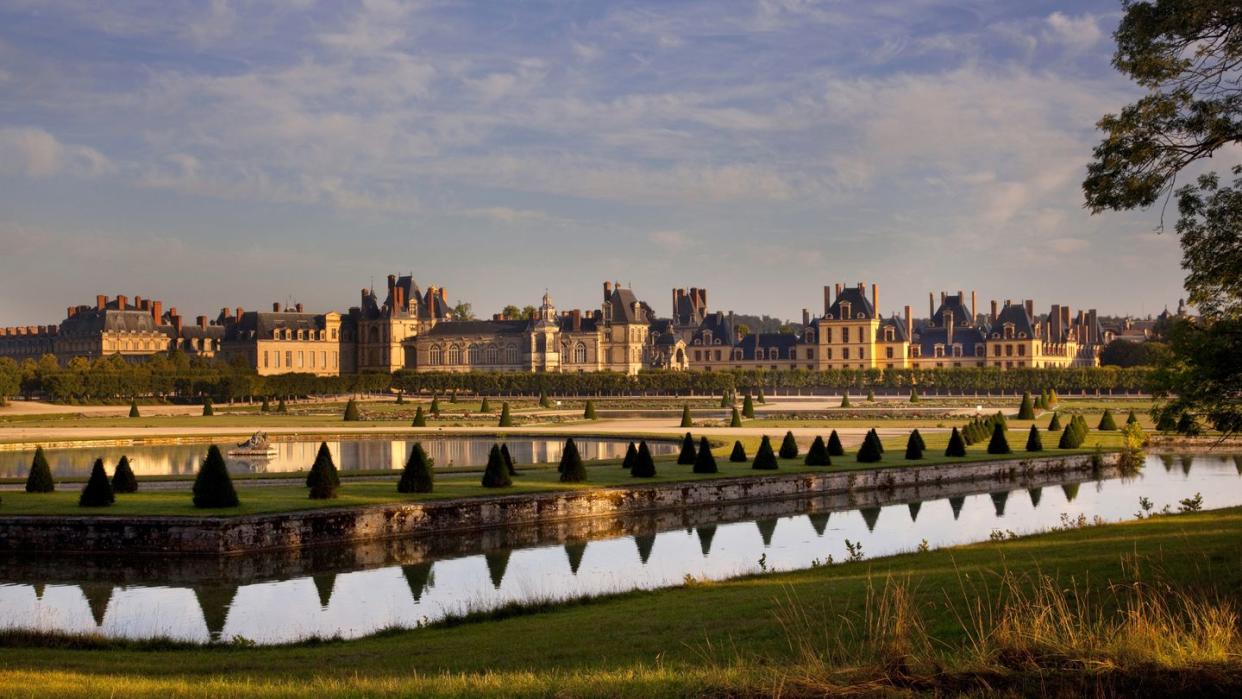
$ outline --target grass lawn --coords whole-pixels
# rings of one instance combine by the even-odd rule
[[[76,484],[46,495],[6,491],[0,504],[0,515],[100,515],[231,516],[414,501],[552,492],[605,486],[681,482],[724,477],[745,477],[831,470],[849,470],[988,461],[1000,458],[1023,458],[1087,453],[1119,447],[1118,434],[1091,432],[1083,448],[1076,450],[1049,449],[1040,453],[1022,451],[1026,438],[1025,430],[1013,430],[1008,438],[1016,453],[1002,457],[987,454],[984,442],[970,446],[966,458],[950,458],[942,456],[949,437],[943,434],[926,435],[928,450],[923,461],[904,460],[905,436],[884,438],[885,455],[881,463],[857,463],[853,451],[835,459],[831,467],[807,467],[800,459],[781,460],[777,471],[754,471],[749,463],[729,463],[733,440],[719,439],[713,450],[720,470],[719,474],[692,474],[692,467],[675,464],[676,458],[657,459],[657,477],[646,479],[634,478],[614,460],[589,462],[587,483],[561,483],[553,465],[525,469],[510,488],[482,488],[478,475],[443,475],[437,479],[435,492],[423,495],[400,495],[395,492],[396,471],[385,481],[350,482],[347,478],[335,500],[310,500],[300,481],[284,485],[247,485],[240,478],[237,484],[241,507],[229,509],[195,509],[186,491],[141,491],[119,496],[113,506],[102,508],[82,508],[77,505],[79,488]],[[743,446],[752,459],[761,438],[742,437]],[[772,435],[773,449],[779,448],[779,435]]]
[[[1242,508],[1100,526],[1090,526],[1017,539],[707,583],[691,581],[682,587],[534,609],[513,609],[422,629],[390,632],[366,639],[267,647],[222,646],[195,648],[77,638],[28,638],[16,632],[0,636],[0,692],[32,696],[354,696],[370,694],[476,696],[647,696],[700,694],[752,696],[822,694],[846,681],[882,694],[886,688],[961,691],[968,688],[1061,694],[1161,694],[1162,681],[1194,695],[1197,673],[1208,673],[1211,693],[1228,696],[1239,680],[1237,619],[1213,622],[1212,609],[1236,608],[1242,584]],[[1187,619],[1162,621],[1150,610],[1133,613],[1126,600],[1139,588],[1155,588],[1175,600],[1185,595],[1214,600]],[[1007,621],[1045,618],[1069,623],[1082,638],[1042,637],[1052,655],[1046,660],[1030,639],[1005,636]],[[1121,634],[1091,634],[1092,623],[1134,618]],[[1194,629],[1226,637],[1197,643]],[[1008,659],[1013,648],[1036,651]],[[990,634],[971,637],[975,623]],[[934,669],[922,670],[929,655],[936,660]],[[902,657],[899,667],[882,664]]]

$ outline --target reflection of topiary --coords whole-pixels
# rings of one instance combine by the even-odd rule
[[[945,453],[945,457],[966,457],[966,445],[961,435],[956,427],[954,427],[951,434]]]
[[[762,439],[761,444],[757,451],[752,465],[752,469],[759,470],[774,470],[778,468],[778,464],[770,443],[769,438],[765,435]]]
[[[206,508],[237,507],[239,502],[224,459],[217,445],[212,445],[209,449],[206,458],[200,468],[193,487],[193,500],[195,507]]]
[[[42,493],[55,492],[55,483],[47,459],[41,446],[37,446],[25,486],[25,491],[29,493]]]
[[[79,498],[79,505],[85,507],[99,507],[112,505],[115,501],[115,496],[105,470],[102,459],[96,459],[93,466],[88,480]]]
[[[587,480],[587,474],[579,452],[571,436],[566,441],[558,468],[561,482],[582,482]]]
[[[824,441],[822,437],[817,435],[809,448],[805,458],[805,465],[812,466],[826,466],[831,465],[831,459]]]
[[[734,445],[729,460],[734,463],[746,463],[749,459],[739,439],[737,440]]]
[[[111,484],[112,488],[115,493],[132,493],[138,491],[138,482],[126,455],[122,455],[115,469]]]
[[[693,472],[700,474],[709,474],[718,472],[718,468],[710,447],[710,445],[706,437],[701,437],[694,465]]]
[[[482,486],[490,488],[508,487],[513,484],[504,462],[499,445],[493,443],[486,467],[482,477]]]
[[[397,487],[398,493],[428,493],[433,491],[434,481],[432,470],[432,461],[426,454],[420,443],[415,443],[399,480]]]

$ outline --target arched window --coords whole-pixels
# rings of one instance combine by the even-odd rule
[[[488,345],[485,352],[485,360],[487,364],[492,365],[497,364],[498,354],[498,348],[494,345]]]
[[[518,357],[518,349],[516,345],[511,344],[505,347],[505,362],[508,364],[517,364],[519,360]]]
[[[481,347],[477,345],[470,345],[468,351],[469,363],[473,365],[480,364],[481,362]]]
[[[430,348],[428,355],[428,360],[430,365],[438,365],[442,364],[443,358],[443,353],[441,347],[437,345],[435,345]]]
[[[449,347],[447,355],[447,363],[450,365],[456,365],[461,363],[461,352],[459,347],[454,344]]]
[[[587,349],[584,343],[580,342],[575,346],[573,355],[574,357],[574,362],[579,364],[587,362]]]

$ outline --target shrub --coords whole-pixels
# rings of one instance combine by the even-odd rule
[[[691,465],[695,463],[696,456],[695,443],[691,433],[687,432],[683,438],[681,449],[677,461],[678,465]]]
[[[1138,423],[1138,419],[1133,409],[1131,409],[1128,414],[1126,421],[1126,425],[1130,425]]]
[[[214,416],[214,410],[212,401],[210,397],[205,397],[203,401],[202,416]]]
[[[1007,433],[1005,429],[1001,424],[998,423],[994,426],[992,435],[987,448],[987,453],[992,454],[1011,454],[1012,450],[1009,445],[1007,439]]]
[[[1118,429],[1113,415],[1110,409],[1106,408],[1097,427],[1098,430],[1105,431],[1115,431]]]
[[[583,415],[584,419],[590,420],[594,420],[598,419],[593,401],[589,399],[586,403]]]
[[[55,482],[48,462],[41,446],[37,445],[25,486],[25,491],[29,493],[44,493],[55,492]]]
[[[336,491],[340,485],[340,478],[330,452],[325,442],[321,442],[317,455],[306,479],[306,484],[310,489],[309,499],[331,499],[336,497]]]
[[[433,491],[434,479],[432,468],[433,463],[420,444],[415,442],[397,485],[397,492],[402,493],[429,493]]]
[[[866,400],[869,402],[875,402],[875,397],[874,390],[869,388],[866,395]]]
[[[829,455],[835,457],[840,456],[844,456],[844,452],[843,445],[835,428],[831,433],[827,445]]]
[[[1047,429],[1049,432],[1053,432],[1063,430],[1061,422],[1059,418],[1059,414],[1054,412]]]
[[[284,397],[282,397],[278,400],[277,411],[279,413],[288,413],[288,408]]]
[[[689,405],[684,405],[682,413],[680,427],[683,428],[688,428],[693,426],[693,422]]]
[[[997,411],[993,417],[994,424],[999,423],[1004,429],[1008,429],[1007,419],[1001,411]],[[992,433],[991,432],[992,426],[989,426],[988,434]]]
[[[639,445],[637,458],[631,469],[631,475],[635,477],[654,477],[656,474],[655,462],[645,441],[641,440]]]
[[[761,444],[757,451],[752,465],[752,469],[759,470],[774,470],[778,468],[778,464],[769,439],[765,434],[762,439]]]
[[[766,398],[762,387],[758,392],[757,397],[757,401],[761,404],[766,404]]]
[[[700,474],[709,474],[718,472],[718,467],[711,450],[710,445],[706,437],[701,437],[696,458],[694,465],[693,472]]]
[[[1073,430],[1071,426],[1066,426],[1062,431],[1060,438],[1059,437],[1057,448],[1060,449],[1069,449],[1074,448]]]
[[[520,475],[515,468],[515,463],[505,442],[500,445],[501,454],[508,472],[510,476],[515,476]]]
[[[398,392],[395,403],[398,405],[404,405],[405,401],[403,392]]]
[[[1032,404],[1030,392],[1024,392],[1017,416],[1017,419],[1024,420],[1034,420],[1035,418],[1034,408]]]
[[[732,463],[746,463],[749,459],[744,448],[739,440],[736,440],[729,459]]]
[[[116,493],[132,493],[138,491],[138,482],[126,455],[122,455],[119,460],[114,472],[111,484],[112,490]]]
[[[356,402],[352,397],[347,403],[344,410],[343,417],[343,421],[361,421],[361,416]]]
[[[809,448],[804,461],[805,465],[812,466],[827,466],[831,465],[830,455],[826,445],[822,437],[817,435]]]
[[[267,397],[263,397],[261,403],[260,412],[271,412],[271,407],[269,401]]]
[[[839,408],[847,408],[851,407],[850,404],[848,392],[842,393],[842,397]]]
[[[1177,428],[1177,421],[1171,412],[1167,410],[1160,410],[1156,426],[1157,431],[1165,433],[1174,432]]]
[[[433,398],[429,407],[429,411],[433,417],[439,418],[441,411],[440,405],[438,401],[438,397],[433,397]]]
[[[412,422],[412,427],[426,427],[427,423],[425,414],[421,406],[418,406]]]
[[[1049,389],[1049,407],[1055,406],[1059,403],[1059,399],[1055,390],[1056,389]]]
[[[552,407],[551,401],[545,392],[541,390],[539,397],[539,406],[546,409]]]
[[[622,467],[627,470],[632,468],[636,462],[638,455],[637,449],[635,443],[631,441],[628,446],[626,453],[622,462]]]
[[[742,416],[749,419],[754,419],[754,408],[752,399],[749,393],[744,396],[742,411]]]
[[[239,500],[228,472],[226,463],[217,445],[211,445],[204,461],[200,467],[193,486],[193,502],[195,507],[207,508],[238,507]]]
[[[741,416],[736,406],[732,410],[732,414],[730,423],[730,427],[742,427],[742,421]]]
[[[1042,441],[1038,428],[1034,425],[1032,425],[1028,434],[1028,438],[1025,449],[1028,452],[1039,452],[1043,450]]]
[[[791,430],[786,432],[779,450],[779,457],[783,459],[793,459],[798,457],[799,453],[798,447]]]
[[[732,402],[730,396],[728,392],[724,392],[721,397],[720,408],[726,408],[732,406]]]
[[[480,413],[488,413],[492,412],[489,400],[486,396],[482,398],[479,410]]]
[[[136,399],[132,399],[129,411],[128,417],[133,418],[140,418],[140,413],[138,407],[136,403]]]
[[[945,453],[945,457],[966,457],[966,445],[964,440],[956,427],[954,427],[951,434]]]
[[[867,433],[856,455],[856,461],[863,463],[871,463],[880,461],[882,457],[881,448],[878,438],[872,430]]]
[[[918,460],[922,459],[925,445],[917,429],[915,429],[910,435],[906,446],[905,459],[910,460]]]
[[[878,450],[881,454],[885,453],[885,449],[881,440],[878,435],[877,431],[873,427],[870,432]]]
[[[481,483],[483,487],[491,488],[510,487],[512,482],[498,443],[493,445],[489,453],[487,465],[483,474]]]
[[[912,387],[909,399],[909,402],[916,403],[920,401],[920,396],[916,388]]]
[[[513,427],[513,420],[511,416],[509,406],[507,402],[503,402],[502,405],[502,409],[498,424],[499,427]]]
[[[103,459],[96,459],[87,482],[81,493],[78,504],[83,507],[99,507],[111,505],[115,502],[115,495],[104,468]]]
[[[566,441],[558,469],[561,482],[583,482],[587,480],[587,473],[579,452],[571,436]]]
[[[1188,412],[1183,412],[1176,425],[1176,431],[1180,434],[1188,436],[1199,436],[1202,430],[1195,416]]]
[[[919,445],[920,450],[926,451],[927,447],[925,441],[917,429],[914,429],[912,437],[916,439]]]

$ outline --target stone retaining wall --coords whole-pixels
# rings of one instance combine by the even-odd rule
[[[963,484],[965,493],[1011,488],[1042,475],[1055,475],[1092,470],[1092,455],[1072,455],[1019,460],[853,471],[745,477],[546,493],[407,503],[236,517],[202,517],[20,516],[0,517],[0,553],[92,552],[227,555],[463,531],[521,527],[582,519],[703,508],[717,508],[725,504],[828,495],[842,504],[856,506],[877,505],[909,501],[922,490],[943,497],[958,489],[945,486]],[[1103,454],[1103,464],[1113,465],[1117,454]]]

